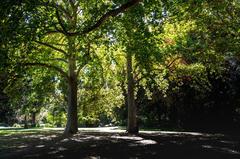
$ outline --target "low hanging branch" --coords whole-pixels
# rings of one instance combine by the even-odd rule
[[[130,0],[130,1],[126,3],[115,9],[109,11],[103,15],[101,17],[96,23],[91,26],[84,29],[83,30],[82,32],[68,33],[69,36],[83,35],[88,33],[98,28],[107,20],[111,17],[114,17],[121,13],[125,11],[129,8],[137,4],[143,0]]]
[[[22,66],[38,66],[48,68],[54,70],[58,72],[64,77],[69,80],[69,77],[67,73],[60,68],[59,67],[44,63],[21,63]]]

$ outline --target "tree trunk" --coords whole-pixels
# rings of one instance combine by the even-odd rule
[[[27,116],[25,113],[24,120],[24,129],[28,129],[28,125]]]
[[[36,112],[32,112],[32,127],[36,127]]]
[[[68,52],[70,57],[69,57],[68,61],[69,67],[68,77],[69,75],[68,84],[68,100],[67,119],[67,124],[65,129],[64,134],[68,135],[77,133],[78,129],[78,124],[77,105],[77,83],[76,63],[75,50],[75,39],[73,36],[72,38],[70,37],[68,42],[69,48]]]
[[[137,116],[137,111],[135,103],[134,94],[134,82],[132,70],[132,55],[129,53],[127,53],[127,74],[128,92],[127,96],[128,102],[128,123],[127,130],[129,134],[138,134]]]
[[[75,69],[73,69],[75,66],[75,62],[74,60],[70,60],[69,67],[69,71],[70,77],[68,83],[68,102],[67,119],[67,123],[64,134],[75,134],[78,130],[78,125],[77,108],[77,76],[75,72]]]

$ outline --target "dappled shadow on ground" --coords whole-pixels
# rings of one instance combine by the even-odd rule
[[[0,136],[1,149],[0,150],[0,158],[8,159],[23,158],[76,158],[90,159],[97,158],[95,159],[101,158],[105,159],[112,158],[165,158],[204,159],[208,158],[211,159],[240,159],[240,137],[231,135],[213,134],[189,133],[154,132],[143,132],[136,136],[130,136],[122,132],[81,132],[71,137],[65,137],[61,136],[61,132],[49,132],[18,134],[8,134]]]

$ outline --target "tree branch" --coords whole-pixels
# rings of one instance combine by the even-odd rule
[[[125,11],[129,8],[137,4],[141,1],[143,0],[130,0],[130,1],[126,3],[115,9],[109,11],[100,17],[100,18],[96,23],[91,26],[84,29],[83,30],[82,32],[68,33],[68,35],[73,36],[79,35],[83,35],[88,33],[98,28],[107,20],[111,17],[114,17],[121,13]]]
[[[183,57],[179,56],[177,57],[170,62],[167,66],[168,69],[173,65],[171,64],[175,64],[173,63],[177,61],[177,60],[182,58]]]
[[[59,13],[58,9],[57,11],[56,9],[56,14],[58,21],[58,22],[60,25],[64,34],[66,35],[70,34],[67,32],[65,25],[64,27],[63,21],[60,16]]]
[[[41,45],[46,46],[52,49],[62,53],[65,55],[68,55],[66,54],[68,53],[63,50],[53,46],[47,43],[46,43],[39,41],[33,41]]]
[[[53,58],[48,60],[57,61],[61,61],[67,63],[68,63],[68,61],[62,58]]]
[[[128,2],[115,9],[110,10],[100,17],[99,20],[96,21],[96,23],[89,27],[87,27],[82,31],[76,32],[72,32],[72,33],[67,31],[63,24],[63,23],[59,14],[59,11],[63,12],[66,16],[67,17],[71,19],[71,16],[66,9],[64,9],[61,5],[55,4],[51,2],[40,3],[40,5],[52,7],[52,8],[56,9],[56,15],[60,25],[63,30],[60,30],[56,28],[58,32],[65,34],[66,36],[70,36],[83,35],[88,33],[98,28],[107,20],[111,17],[114,17],[121,13],[125,11],[129,8],[137,4],[143,0],[129,0]],[[70,0],[71,6],[75,7],[75,6],[72,0],[71,2]],[[77,4],[79,4],[78,2]]]
[[[58,72],[64,77],[67,79],[69,79],[68,74],[60,68],[59,67],[44,63],[21,63],[21,65],[26,66],[38,66],[48,68],[54,70]]]

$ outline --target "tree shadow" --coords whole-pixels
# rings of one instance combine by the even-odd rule
[[[67,137],[62,136],[61,133],[51,132],[46,132],[44,133],[40,133],[29,135],[13,135],[10,137],[0,137],[0,142],[7,138],[10,142],[15,143],[15,145],[22,146],[15,149],[8,149],[8,154],[0,152],[1,156],[6,159],[21,158],[82,158],[101,158],[105,159],[116,158],[171,158],[198,159],[203,158],[226,159],[235,159],[240,158],[240,143],[239,136],[231,136],[220,134],[184,133],[173,133],[155,132],[141,133],[137,136],[129,135],[125,133],[107,132],[81,132],[75,135]],[[16,141],[20,142],[22,144],[16,144]]]

